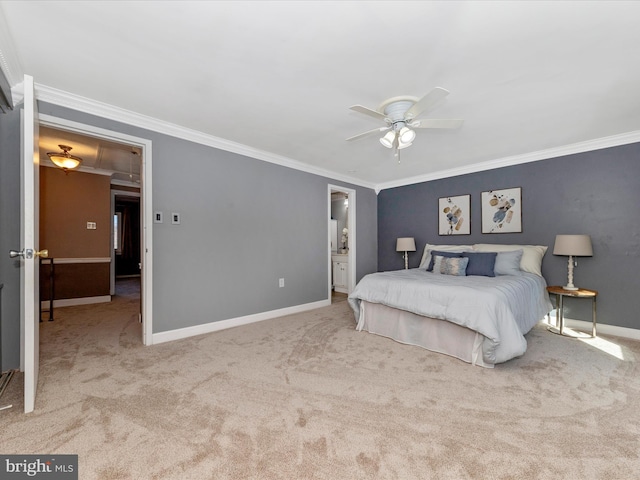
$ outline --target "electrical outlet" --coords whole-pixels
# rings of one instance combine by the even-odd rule
[[[87,229],[90,230],[96,230],[97,228],[96,222],[87,222]]]
[[[283,288],[285,285],[284,278],[280,278],[279,281],[279,288]]]
[[[171,223],[175,225],[179,225],[180,223],[180,213],[172,212],[171,215]]]

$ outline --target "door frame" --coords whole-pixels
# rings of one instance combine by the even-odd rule
[[[141,293],[143,345],[153,345],[153,247],[152,238],[153,234],[152,187],[152,144],[151,140],[93,126],[41,113],[38,120],[40,125],[119,143],[141,148],[141,208],[142,250]]]
[[[327,228],[328,272],[328,300],[331,301],[332,287],[332,268],[331,235],[331,192],[338,192],[347,194],[349,203],[348,207],[347,216],[349,228],[348,243],[348,292],[349,294],[354,290],[356,281],[356,240],[356,190],[336,185],[328,184],[328,199]]]

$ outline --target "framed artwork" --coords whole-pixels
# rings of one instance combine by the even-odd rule
[[[481,192],[482,226],[482,233],[518,233],[522,232],[522,212],[521,191],[520,187],[506,189]]]
[[[455,196],[439,198],[438,211],[439,235],[468,235],[471,233],[470,224],[471,215],[470,214],[470,195]]]

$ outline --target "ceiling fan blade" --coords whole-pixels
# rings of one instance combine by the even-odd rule
[[[385,131],[390,129],[390,127],[386,126],[384,127],[380,127],[360,134],[347,138],[346,141],[350,141],[355,140],[371,135]]]
[[[444,98],[449,94],[449,91],[440,87],[436,87],[424,96],[408,110],[405,115],[405,119],[408,120],[412,119],[416,117],[426,110],[434,105],[439,101]]]
[[[410,128],[427,129],[453,129],[461,127],[465,120],[459,119],[421,119],[409,124]]]
[[[365,107],[361,105],[354,105],[350,107],[351,110],[356,111],[375,118],[380,119],[386,120],[386,115],[375,110]]]

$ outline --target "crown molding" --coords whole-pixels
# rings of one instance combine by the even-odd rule
[[[402,179],[376,184],[328,170],[308,165],[293,159],[261,150],[228,140],[157,119],[40,84],[35,83],[36,98],[42,101],[164,134],[207,146],[335,180],[341,181],[374,190],[376,194],[383,190],[457,176],[574,154],[640,142],[640,131],[635,131],[528,153],[511,156],[470,165]],[[23,84],[19,83],[12,91],[21,97]]]
[[[2,8],[0,5],[0,68],[4,74],[9,85],[12,86],[11,91],[13,106],[20,104],[23,100],[22,89],[15,89],[14,86],[23,83],[24,71],[17,55],[13,40],[10,34],[7,22]]]
[[[462,175],[537,161],[618,146],[640,142],[640,130],[626,133],[552,148],[529,153],[511,156],[467,166],[444,170],[430,174],[407,178],[391,182],[382,183],[375,186],[376,194],[382,190]]]
[[[335,172],[308,165],[293,159],[261,150],[228,140],[157,119],[97,101],[76,95],[44,85],[35,83],[36,95],[38,100],[116,121],[215,148],[286,167],[364,187],[374,189],[374,184]]]
[[[131,182],[123,180],[113,179],[112,178],[110,184],[118,186],[131,187],[140,189],[141,187],[140,183]],[[136,193],[134,192],[126,192],[129,193]]]
[[[24,72],[17,56],[15,48],[2,7],[0,5],[0,65],[10,85],[14,86],[23,81]]]

